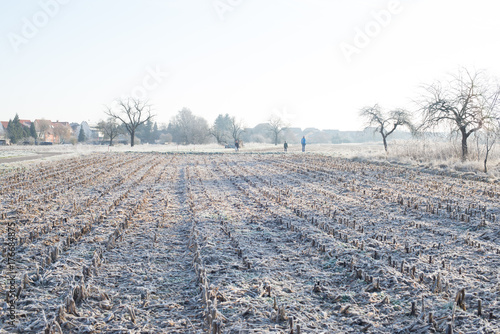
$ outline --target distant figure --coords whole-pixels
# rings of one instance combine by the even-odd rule
[[[288,144],[285,140],[284,145],[284,152],[287,152],[288,146]]]
[[[239,150],[239,141],[237,140],[235,140],[235,151],[238,152]]]
[[[305,152],[306,140],[304,135],[301,140],[302,148],[302,152]]]

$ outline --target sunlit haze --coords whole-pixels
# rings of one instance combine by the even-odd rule
[[[413,110],[412,100],[418,97],[422,83],[430,83],[462,66],[486,70],[494,76],[500,73],[498,34],[500,30],[499,5],[496,1],[418,0],[413,1],[337,0],[190,0],[131,0],[111,1],[83,0],[25,0],[21,1],[2,1],[0,5],[0,33],[1,37],[0,88],[4,101],[0,114],[1,121],[13,118],[16,113],[23,119],[45,119],[73,122],[105,120],[104,107],[117,98],[133,94],[148,99],[153,106],[157,123],[167,123],[183,106],[212,123],[218,114],[236,115],[248,127],[267,121],[271,113],[278,114],[292,126],[304,128],[359,130],[365,125],[358,115],[359,108],[378,103],[386,108],[401,107]]]

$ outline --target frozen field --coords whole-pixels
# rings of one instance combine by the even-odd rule
[[[173,145],[169,153],[124,152],[130,147],[95,150],[72,151],[27,163],[25,169],[6,169],[0,177],[2,242],[7,243],[7,223],[15,224],[15,254],[2,253],[2,291],[9,290],[6,263],[10,256],[15,263],[15,292],[10,298],[15,302],[16,322],[13,327],[8,321],[8,304],[3,302],[0,315],[1,332],[38,333],[42,331],[72,333],[280,333],[420,333],[441,332],[452,326],[456,333],[498,333],[500,329],[500,226],[500,185],[431,174],[404,167],[336,158],[316,147],[315,154],[270,154],[274,146],[252,148],[254,154],[214,154],[221,148],[192,148],[191,154],[176,153]]]

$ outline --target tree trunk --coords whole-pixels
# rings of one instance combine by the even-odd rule
[[[382,133],[384,148],[386,153],[388,152],[387,141],[386,136],[383,134]]]
[[[489,141],[487,136],[486,139],[486,150],[484,162],[484,173],[487,173],[487,162],[489,154],[490,149],[489,148]]]
[[[484,163],[484,173],[487,173],[487,165],[488,155],[488,151],[485,156]]]
[[[468,137],[465,127],[461,128],[460,129],[462,136],[462,161],[465,161],[467,158],[468,152],[468,148],[467,141]]]
[[[134,130],[130,132],[131,138],[131,147],[135,146],[134,145],[135,134],[135,130]]]
[[[110,137],[110,142],[109,146],[113,146],[113,137]]]

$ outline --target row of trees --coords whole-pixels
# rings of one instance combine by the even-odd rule
[[[388,150],[388,137],[401,127],[407,127],[415,136],[430,131],[446,129],[460,137],[462,159],[466,161],[469,151],[469,138],[475,135],[476,143],[484,145],[484,159],[485,171],[489,154],[500,137],[500,86],[489,79],[485,72],[471,72],[466,69],[460,69],[457,74],[451,76],[445,81],[440,81],[424,86],[424,93],[419,97],[418,108],[413,112],[400,108],[384,112],[379,105],[365,107],[360,110],[360,115],[381,135],[385,150]],[[244,129],[243,122],[234,116],[220,114],[211,126],[204,118],[194,115],[191,110],[184,108],[173,117],[167,127],[160,130],[153,120],[155,116],[149,102],[130,98],[119,100],[113,108],[107,107],[105,111],[108,119],[99,123],[98,127],[111,144],[119,135],[127,133],[130,137],[130,144],[134,147],[136,135],[144,142],[153,143],[162,137],[164,141],[171,141],[181,144],[201,144],[216,140],[217,144],[225,145],[241,139]],[[50,128],[54,135],[64,141],[70,138],[72,132],[70,127],[59,124],[52,125],[51,121],[41,120],[37,121],[36,130],[33,122],[29,128],[21,123],[17,113],[13,120],[9,121],[7,129],[11,142],[16,143],[26,138],[43,139]],[[283,134],[289,125],[274,114],[264,126],[268,137],[277,145],[281,141]],[[82,127],[78,136],[78,141],[83,143],[86,139]],[[421,120],[415,120],[419,115]]]
[[[393,109],[385,113],[379,105],[365,107],[360,110],[360,115],[367,120],[368,125],[375,127],[375,131],[380,132],[386,152],[388,148],[387,138],[398,128],[406,126],[416,135],[429,131],[442,130],[448,128],[451,133],[458,133],[461,139],[462,159],[466,161],[468,154],[468,140],[473,134],[482,139],[486,146],[485,169],[489,152],[497,140],[500,126],[499,106],[500,87],[489,79],[485,72],[471,72],[466,69],[460,69],[457,75],[453,75],[446,81],[440,81],[424,86],[424,91],[418,103],[418,112],[412,113],[402,108]],[[244,129],[242,122],[235,117],[227,114],[218,116],[211,127],[204,118],[194,115],[188,108],[183,108],[171,121],[167,127],[166,132],[174,142],[181,144],[200,144],[205,143],[212,137],[220,144],[225,144],[239,140]],[[111,140],[118,132],[113,129],[120,129],[112,120],[119,120],[131,137],[130,142],[133,147],[136,130],[142,125],[152,120],[154,116],[151,112],[151,106],[144,102],[132,99],[117,101],[118,111],[107,108],[106,113],[111,119],[100,127]],[[288,126],[278,116],[271,116],[267,124],[269,133],[273,141],[277,145],[283,132]],[[412,120],[418,115],[422,116],[419,122]]]
[[[164,130],[160,131],[157,125],[151,121],[154,117],[151,106],[146,102],[130,98],[117,101],[115,108],[106,107],[105,113],[109,119],[99,122],[99,129],[105,134],[105,138],[110,140],[111,146],[114,138],[123,133],[129,133],[131,146],[134,146],[136,134],[143,141],[154,142],[163,134],[168,140],[181,144],[205,144],[213,139],[219,144],[224,145],[240,140],[244,130],[243,122],[234,116],[220,114],[211,126],[203,117],[197,116],[188,108],[184,108],[175,115]],[[268,131],[274,142],[277,145],[283,132],[287,126],[279,117],[273,115],[269,120]]]
[[[490,79],[484,71],[472,72],[462,67],[456,75],[452,75],[445,81],[438,81],[424,87],[424,93],[419,97],[416,110],[413,114],[404,109],[395,109],[385,112],[377,105],[362,108],[359,115],[366,120],[369,126],[375,126],[376,131],[380,133],[383,140],[385,150],[387,151],[387,138],[399,127],[406,126],[416,135],[431,131],[449,130],[451,134],[458,134],[461,142],[461,154],[462,160],[467,160],[469,151],[469,139],[473,135],[485,145],[484,168],[487,172],[487,160],[493,146],[500,137],[500,87],[498,83]],[[420,120],[414,121],[412,116],[420,116]]]
[[[166,128],[160,130],[156,122],[152,121],[154,116],[151,112],[151,106],[145,102],[139,100],[130,99],[118,101],[118,108],[112,109],[107,107],[106,114],[110,117],[105,121],[100,121],[97,126],[98,130],[103,134],[105,139],[112,145],[118,136],[129,133],[131,146],[135,146],[136,136],[144,143],[155,143],[163,135],[165,141],[173,141],[180,144],[200,144],[207,143],[213,136],[219,144],[224,144],[230,141],[239,139],[243,130],[242,122],[238,121],[233,117],[219,115],[213,126],[209,127],[208,123],[204,118],[194,115],[188,108],[183,108],[171,121]],[[7,136],[13,144],[24,142],[33,142],[39,140],[46,140],[46,136],[50,132],[62,142],[69,140],[73,132],[70,126],[59,124],[54,124],[48,120],[37,120],[28,127],[22,124],[17,113],[13,120],[9,120],[7,131]],[[82,125],[79,132],[77,128],[73,138],[75,142],[85,142],[89,139]]]

